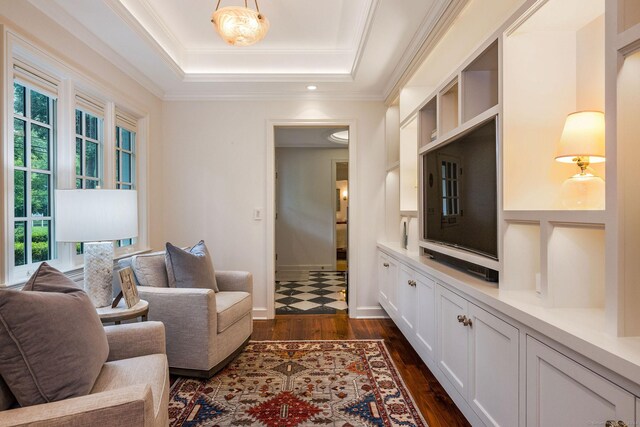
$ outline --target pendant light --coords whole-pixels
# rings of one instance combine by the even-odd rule
[[[245,6],[230,6],[219,8],[221,0],[218,0],[216,8],[211,18],[211,21],[217,31],[224,41],[233,46],[249,46],[263,39],[268,31],[270,25],[268,20],[260,13],[257,0],[255,0],[256,11],[247,7],[247,0],[245,0]]]

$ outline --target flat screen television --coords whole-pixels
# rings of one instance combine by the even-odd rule
[[[423,198],[424,208],[424,238],[428,241],[453,247],[478,254],[493,259],[498,259],[497,212],[497,122],[495,117],[461,136],[428,152],[423,156],[424,190]]]

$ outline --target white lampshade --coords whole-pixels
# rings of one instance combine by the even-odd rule
[[[605,122],[604,113],[599,111],[580,111],[568,115],[564,127],[558,146],[556,160],[565,163],[573,163],[576,157],[589,157],[589,163],[600,163],[605,161]]]
[[[270,25],[268,20],[261,14],[258,11],[243,7],[230,6],[219,9],[214,12],[212,16],[211,21],[218,32],[224,41],[231,45],[238,46],[249,46],[261,40],[265,37]]]
[[[62,242],[87,242],[110,241],[134,237],[138,236],[137,191],[133,190],[126,190],[87,189],[83,190],[56,190],[55,223],[56,240]]]

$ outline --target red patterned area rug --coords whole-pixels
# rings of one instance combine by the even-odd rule
[[[256,426],[279,427],[310,426],[404,426],[427,427],[426,423],[420,414],[396,369],[382,340],[350,340],[346,341],[269,341],[251,342],[235,360],[210,380],[179,378],[171,386],[169,412],[171,426]]]

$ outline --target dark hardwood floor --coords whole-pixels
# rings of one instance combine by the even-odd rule
[[[441,427],[466,426],[470,425],[445,391],[402,334],[390,319],[350,319],[344,314],[336,315],[281,315],[272,320],[255,320],[252,340],[329,340],[352,339],[383,339],[400,373],[424,417],[430,427]]]

